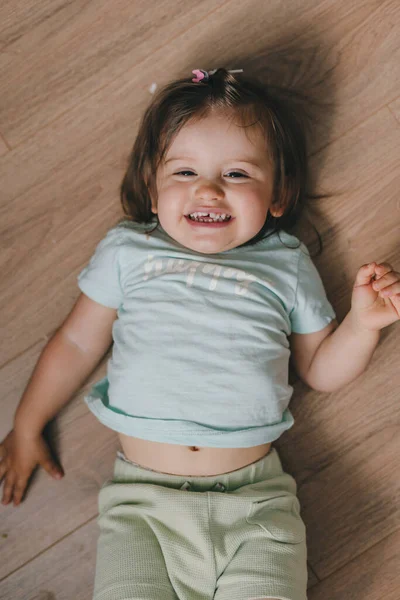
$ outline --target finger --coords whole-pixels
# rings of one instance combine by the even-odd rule
[[[7,504],[11,501],[14,485],[15,479],[15,474],[13,473],[8,473],[8,474],[5,480],[3,492],[2,504],[6,505]]]
[[[8,469],[8,464],[7,466],[6,460],[2,460],[4,461],[0,462],[0,484],[2,480]]]
[[[27,479],[24,479],[20,478],[15,482],[14,489],[13,497],[14,501],[14,505],[19,505],[22,499],[25,490],[27,485]]]
[[[1,445],[0,443],[0,460],[6,456],[7,452],[7,451],[2,443]]]
[[[356,277],[355,285],[364,285],[367,283],[369,283],[372,276],[375,272],[375,268],[376,264],[374,262],[367,265],[364,265],[358,269],[358,271]]]
[[[379,279],[381,278],[388,273],[392,271],[393,271],[393,267],[388,263],[376,263],[376,267],[375,272],[376,270],[376,275],[375,279]]]
[[[64,475],[63,471],[52,459],[48,458],[40,462],[41,465],[48,474],[57,479],[61,479]]]
[[[379,280],[375,280],[372,284],[374,291],[378,291],[382,290],[387,287],[397,283],[400,279],[400,274],[393,271],[387,273],[380,278]]]
[[[355,282],[354,287],[356,287],[370,284],[371,280],[376,281],[380,280],[384,276],[393,270],[392,266],[388,263],[379,263],[374,262],[361,266],[357,273]]]
[[[381,292],[380,292],[382,296],[392,296],[399,295],[400,293],[400,282],[397,282],[393,284],[388,286],[381,290]]]

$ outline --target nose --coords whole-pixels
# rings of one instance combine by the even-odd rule
[[[195,191],[195,198],[198,200],[204,200],[208,201],[213,200],[218,200],[223,199],[225,195],[223,189],[219,185],[214,182],[208,181],[203,181],[199,183]]]

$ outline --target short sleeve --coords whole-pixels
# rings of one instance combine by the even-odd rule
[[[319,274],[311,258],[307,247],[301,242],[298,269],[297,284],[294,305],[290,313],[291,330],[295,333],[310,333],[318,331],[327,326],[330,322],[336,318],[336,313],[327,298],[323,283]]]
[[[91,299],[105,306],[117,309],[122,304],[123,294],[120,283],[119,255],[120,247],[118,243],[118,233],[114,230],[110,230],[106,236],[97,246],[93,255],[88,264],[80,273],[77,278],[80,290]]]

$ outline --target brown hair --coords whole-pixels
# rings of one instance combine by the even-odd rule
[[[155,217],[151,210],[151,196],[156,197],[156,176],[157,170],[175,136],[188,121],[205,117],[211,110],[220,110],[235,114],[244,127],[256,125],[261,127],[266,138],[268,151],[274,166],[273,204],[286,207],[281,217],[273,217],[269,212],[262,228],[253,238],[241,246],[248,246],[281,230],[290,231],[298,221],[308,195],[306,190],[308,173],[307,164],[306,135],[303,122],[290,99],[300,94],[272,86],[265,86],[255,78],[231,75],[225,68],[220,68],[206,81],[195,83],[189,78],[179,79],[167,85],[157,93],[143,116],[129,160],[129,164],[120,188],[122,207],[129,220],[144,223],[151,223]]]

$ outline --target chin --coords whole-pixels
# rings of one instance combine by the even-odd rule
[[[209,245],[205,244],[198,243],[200,244],[192,244],[191,249],[204,254],[217,254],[236,247],[239,244],[220,246],[222,245],[213,244]]]

